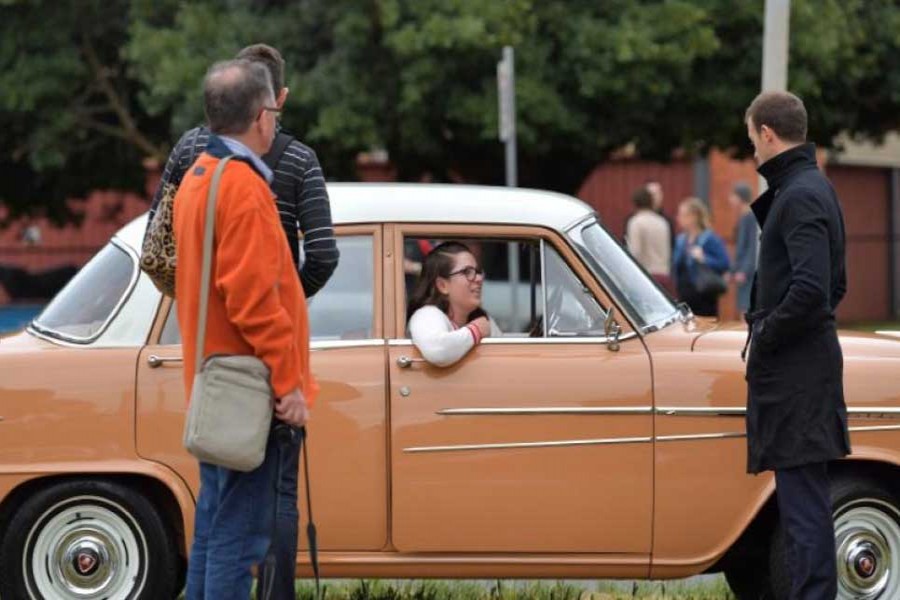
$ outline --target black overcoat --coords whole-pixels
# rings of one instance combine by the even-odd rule
[[[751,206],[761,228],[759,263],[747,320],[752,334],[746,368],[748,387],[747,428],[749,473],[791,467],[841,458],[850,452],[846,407],[843,394],[843,359],[835,324],[835,310],[846,292],[845,235],[842,212],[834,189],[816,165],[814,144],[804,144],[783,152],[760,166],[759,172],[768,181],[768,189]]]

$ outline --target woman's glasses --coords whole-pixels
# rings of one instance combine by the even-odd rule
[[[448,275],[448,278],[457,275],[461,274],[465,277],[467,281],[474,282],[478,276],[484,276],[485,272],[483,268],[477,267],[468,266],[464,268],[453,272]]]

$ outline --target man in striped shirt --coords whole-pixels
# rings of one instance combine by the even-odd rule
[[[312,149],[293,138],[278,157],[279,140],[284,132],[280,129],[269,155],[262,157],[270,166],[275,159],[271,188],[276,196],[277,208],[306,297],[310,298],[324,286],[337,266],[339,255],[334,235],[329,201],[322,170]],[[274,575],[268,560],[262,565],[259,589],[271,589],[270,599],[294,599],[298,527],[297,489],[299,464],[300,433],[288,428],[290,436],[281,437],[281,477],[277,492],[278,515],[270,553],[275,557]],[[170,154],[161,181],[152,201],[148,223],[152,220],[166,184],[179,185],[190,166],[206,149],[210,134],[207,127],[201,126],[184,133]],[[282,108],[289,90],[284,87],[284,62],[278,50],[263,44],[255,44],[240,51],[236,58],[262,63],[271,73],[277,108]],[[302,235],[302,250],[299,242],[298,227]]]
[[[275,165],[271,187],[277,198],[277,207],[307,299],[311,298],[327,283],[338,263],[339,255],[334,235],[329,200],[321,167],[314,151],[296,139],[292,139]],[[204,125],[185,132],[169,155],[160,183],[151,203],[148,223],[152,220],[166,184],[178,186],[189,167],[205,149],[209,138],[209,131]],[[236,57],[262,63],[270,70],[276,91],[276,105],[281,109],[286,99],[289,89],[284,87],[284,61],[278,51],[264,44],[255,44],[240,51]],[[298,229],[302,235],[302,249]]]

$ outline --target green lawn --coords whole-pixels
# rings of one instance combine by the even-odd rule
[[[636,600],[735,600],[722,576],[703,576],[698,578],[669,581],[624,581],[604,580],[590,581],[462,580],[328,580],[323,582],[324,600]],[[297,580],[297,600],[315,600],[315,588],[311,580]]]
[[[477,580],[330,580],[322,584],[326,600],[631,600],[733,600],[733,596],[721,576],[671,581],[571,581]],[[297,600],[314,600],[314,584],[305,580],[297,583]]]
[[[863,331],[872,332],[880,330],[887,330],[900,331],[900,321],[875,321],[857,322],[839,323],[840,329]]]

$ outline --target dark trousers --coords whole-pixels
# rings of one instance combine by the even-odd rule
[[[298,544],[298,481],[299,459],[301,432],[280,423],[276,428],[276,436],[279,452],[279,476],[277,482],[275,525],[271,544],[266,559],[261,566],[257,596],[262,600],[292,600],[296,598],[295,586],[296,564]]]
[[[790,574],[792,582],[790,600],[834,600],[837,593],[837,576],[834,528],[827,470],[827,463],[815,463],[793,468],[775,470],[777,498],[782,527],[785,534],[785,571]]]

